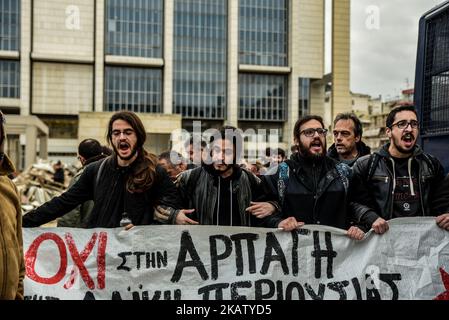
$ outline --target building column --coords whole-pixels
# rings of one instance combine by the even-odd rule
[[[25,159],[25,168],[27,168],[30,166],[34,163],[35,163],[36,157],[37,132],[37,128],[34,126],[27,126],[26,131],[26,138]]]
[[[238,24],[239,14],[239,1],[228,1],[228,43],[227,58],[228,62],[227,73],[227,116],[225,122],[227,125],[238,126],[239,97],[238,96],[238,82],[239,74],[238,70],[239,62],[239,40],[238,42],[239,34]]]
[[[324,0],[290,0],[289,4],[290,12],[289,18],[288,39],[289,44],[288,55],[289,65],[291,68],[288,85],[289,89],[287,114],[288,118],[284,124],[283,142],[289,145],[293,144],[293,130],[299,116],[299,78],[320,79],[324,76]],[[313,112],[314,101],[312,97],[313,93],[311,90],[311,98],[309,110]],[[325,101],[317,102],[323,104]]]
[[[163,54],[164,58],[163,83],[163,114],[173,114],[173,70],[174,28],[174,0],[164,0],[164,35]]]
[[[31,63],[30,59],[31,45],[31,23],[32,19],[31,14],[31,0],[21,0],[21,12],[20,55],[20,114],[25,116],[30,115],[31,111],[30,101],[31,89],[30,85],[31,81]]]
[[[43,135],[39,137],[39,157],[42,159],[47,160],[48,158],[48,136],[44,135]]]
[[[94,85],[95,89],[94,96],[94,106],[93,111],[98,112],[102,112],[104,109],[104,80],[105,74],[104,61],[105,51],[104,44],[106,35],[105,33],[106,31],[104,27],[105,23],[105,0],[96,1],[95,8],[96,6],[95,19],[95,40],[94,38],[95,44],[95,60]]]
[[[333,77],[332,82],[332,120],[339,113],[351,111],[350,80],[350,0],[333,0],[332,27],[332,73]]]

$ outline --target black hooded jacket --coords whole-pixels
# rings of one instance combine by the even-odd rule
[[[156,180],[152,186],[144,192],[138,192],[130,193],[126,188],[126,183],[128,176],[136,164],[136,160],[128,167],[119,167],[115,156],[106,158],[86,166],[78,181],[69,189],[60,196],[53,199],[36,209],[23,216],[23,227],[35,227],[51,221],[63,215],[88,200],[94,200],[94,206],[87,225],[88,228],[99,227],[109,228],[118,227],[125,211],[134,225],[145,225],[157,223],[153,218],[154,206],[161,204],[175,209],[179,208],[179,198],[175,186],[168,176],[165,170],[159,166],[156,167]],[[100,176],[96,178],[103,161],[104,164],[100,171]]]
[[[394,204],[393,197],[395,178],[394,167],[393,169],[394,161],[388,151],[389,145],[388,143],[379,151],[374,153],[370,156],[366,156],[359,159],[353,167],[353,188],[358,192],[353,194],[352,202],[351,204],[354,208],[357,221],[364,225],[369,229],[378,217],[388,220],[394,217]],[[417,170],[416,174],[418,185],[420,208],[420,216],[437,216],[443,213],[449,212],[449,204],[448,197],[449,189],[446,182],[443,168],[438,159],[426,153],[417,145],[412,155],[408,160],[408,165],[409,177],[412,170]],[[409,186],[413,186],[412,182]]]
[[[263,178],[268,187],[276,197],[281,198],[279,191],[279,185],[286,184],[286,188],[283,197],[283,201],[280,201],[281,210],[281,214],[269,217],[267,223],[269,227],[277,227],[280,221],[291,216],[295,217],[297,221],[303,222],[307,224],[320,224],[330,226],[347,230],[350,226],[352,221],[352,217],[349,211],[349,202],[351,174],[351,168],[347,165],[325,156],[321,161],[313,161],[305,159],[298,154],[294,154],[291,159],[285,162],[288,166],[288,182],[283,182],[280,173],[281,164],[275,174],[271,175],[265,175]]]

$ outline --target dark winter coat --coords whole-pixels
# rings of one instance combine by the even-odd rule
[[[281,214],[269,217],[268,225],[276,228],[280,221],[292,216],[298,221],[308,224],[319,224],[331,226],[347,230],[351,226],[352,217],[348,206],[350,193],[351,171],[350,167],[333,159],[326,157],[320,161],[310,161],[303,158],[296,153],[292,158],[279,166],[276,174],[263,176],[264,181],[273,194],[274,193],[279,200],[281,208]],[[288,167],[285,173],[280,172],[281,167],[287,165]],[[286,175],[289,178],[281,178]]]
[[[168,176],[165,170],[158,165],[156,169],[157,177],[151,188],[144,192],[138,192],[130,193],[126,188],[126,183],[128,176],[136,163],[136,161],[127,167],[119,167],[115,157],[109,157],[105,159],[95,162],[87,166],[78,180],[74,185],[60,196],[53,199],[23,217],[23,224],[26,228],[39,226],[65,214],[88,200],[94,200],[94,206],[87,227],[103,227],[108,228],[119,227],[124,211],[135,225],[146,225],[155,223],[153,217],[154,207],[161,204],[173,208],[179,208],[179,198],[175,186]],[[97,175],[100,165],[105,162],[98,179]]]

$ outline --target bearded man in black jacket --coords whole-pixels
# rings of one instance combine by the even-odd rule
[[[279,165],[275,174],[264,176],[264,181],[273,194],[275,194],[281,207],[281,213],[267,217],[267,226],[276,227],[289,231],[307,224],[320,224],[348,230],[347,235],[351,238],[359,240],[363,238],[364,232],[356,226],[351,225],[353,218],[349,203],[351,189],[351,168],[345,164],[326,156],[326,130],[321,116],[309,115],[297,121],[294,128],[294,134],[295,142],[298,146],[299,152],[294,154],[291,159],[284,162]]]
[[[241,131],[231,126],[224,126],[215,136],[210,146],[210,156],[207,163],[203,162],[202,166],[181,173],[178,177],[177,183],[183,207],[190,210],[182,210],[178,212],[173,222],[177,224],[234,226],[263,227],[265,218],[280,209],[276,201],[268,201],[268,196],[260,179],[251,172],[241,168],[238,164],[243,150],[243,137]],[[157,210],[163,215],[163,210]]]
[[[158,160],[156,156],[149,153],[143,148],[146,137],[146,132],[142,122],[134,112],[122,111],[114,114],[109,121],[107,137],[109,143],[113,148],[113,154],[105,159],[93,163],[87,166],[78,180],[73,186],[60,196],[53,199],[23,217],[23,227],[34,227],[39,226],[65,214],[88,200],[94,200],[94,206],[90,217],[87,223],[87,228],[99,227],[112,228],[121,226],[144,225],[157,223],[153,216],[154,208],[158,205],[163,205],[169,209],[170,214],[169,221],[174,217],[176,210],[179,206],[179,200],[175,186],[168,176],[165,170],[157,164]]]

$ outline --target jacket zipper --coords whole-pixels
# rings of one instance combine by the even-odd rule
[[[385,162],[386,170],[387,168],[387,173],[389,176],[390,180],[389,189],[389,193],[391,196],[391,201],[389,213],[388,218],[389,216],[388,220],[392,219],[393,213],[394,202],[393,198],[394,194],[394,190],[392,190],[392,183],[391,183],[393,178],[392,177],[393,175],[387,164]],[[385,181],[387,184],[388,180],[388,177],[386,177]],[[384,161],[386,161],[385,158]]]
[[[420,195],[419,194],[421,207],[422,214],[423,216],[427,216],[426,215],[423,203],[422,182],[422,167],[419,163],[418,161],[417,161],[419,168],[418,176],[419,174],[418,181],[418,188]]]

